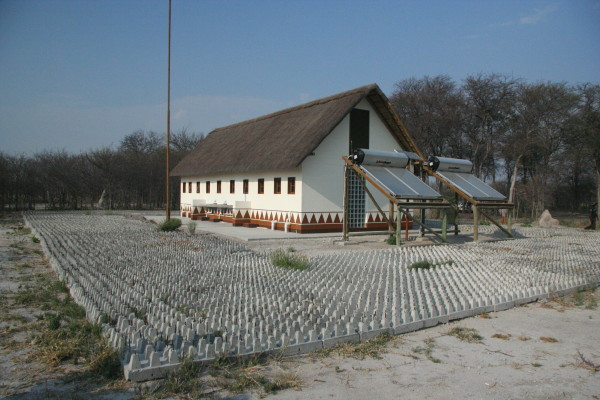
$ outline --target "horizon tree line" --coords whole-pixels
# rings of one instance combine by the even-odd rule
[[[46,151],[30,156],[21,155],[15,156],[0,153],[0,210],[7,208],[17,210],[33,209],[36,204],[44,204],[46,209],[58,210],[69,209],[91,209],[97,207],[102,198],[102,208],[111,209],[157,209],[166,207],[166,136],[152,131],[146,132],[139,130],[125,136],[117,147],[108,146],[78,154],[71,154],[63,150],[57,151]],[[171,133],[170,150],[170,163],[172,168],[203,139],[204,135],[183,129],[178,132]],[[176,207],[179,202],[179,180],[175,177],[171,177],[171,206]]]
[[[493,73],[472,75],[458,83],[447,75],[407,79],[397,82],[390,100],[407,129],[425,155],[432,155],[466,159],[473,161],[473,173],[506,194],[510,201],[515,203],[517,216],[537,217],[545,208],[580,211],[600,200],[600,85],[591,83],[569,85],[563,82],[544,82],[530,83],[518,78]],[[44,204],[46,209],[83,209],[96,207],[101,199],[103,209],[158,209],[166,207],[165,178],[165,133],[140,131],[126,135],[116,147],[109,146],[73,155],[65,151],[46,151],[29,156],[0,153],[0,209],[33,209],[36,204]],[[203,139],[204,135],[183,129],[171,134],[171,167],[173,167]],[[179,178],[171,178],[171,208],[177,209],[179,202]]]
[[[575,211],[588,208],[591,204],[600,202],[600,84],[587,83],[572,86],[562,82],[544,82],[530,83],[520,79],[498,74],[479,74],[469,76],[459,84],[447,75],[406,79],[397,83],[390,99],[401,119],[421,150],[427,154],[472,160],[473,173],[499,189],[516,205],[517,215],[536,217],[547,208]]]

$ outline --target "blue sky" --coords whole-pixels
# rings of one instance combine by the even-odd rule
[[[320,0],[234,1],[172,0],[172,129],[208,133],[212,129],[374,82],[390,96],[396,82],[408,78],[447,74],[459,82],[470,74],[499,72],[532,81],[564,81],[571,84],[586,82],[600,83],[600,0],[526,1],[390,1]],[[166,131],[167,0],[0,0],[0,151],[12,154],[31,154],[45,150],[83,151],[118,144],[122,137],[138,129],[160,132]]]

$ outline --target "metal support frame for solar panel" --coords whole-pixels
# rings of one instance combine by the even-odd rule
[[[368,182],[385,196],[395,207],[397,211],[396,218],[396,244],[401,245],[400,235],[401,231],[402,214],[406,216],[407,224],[410,217],[413,223],[421,224],[424,229],[438,237],[442,242],[446,242],[446,231],[444,223],[441,236],[423,223],[418,222],[409,215],[408,210],[433,208],[442,209],[445,221],[445,211],[449,205],[442,196],[404,167],[415,157],[420,158],[412,153],[397,152],[393,153],[359,149],[360,157],[370,157],[369,162],[363,163],[363,159],[358,160],[355,153],[352,161],[347,157],[342,157],[346,164],[345,168],[344,215],[344,227],[343,240],[347,242],[349,233],[348,222],[348,197],[349,177],[353,172],[357,176],[365,191],[383,218],[388,224],[391,234],[392,224],[372,195],[363,179]]]
[[[507,202],[505,196],[495,190],[471,173],[472,163],[467,160],[456,159],[430,156],[427,163],[424,166],[425,171],[439,181],[444,184],[458,195],[471,204],[473,209],[473,235],[474,241],[478,241],[479,212],[482,214],[509,237],[513,237],[511,226],[511,214],[507,212],[507,228],[505,228],[487,213],[481,209],[510,209],[514,208],[514,204]]]

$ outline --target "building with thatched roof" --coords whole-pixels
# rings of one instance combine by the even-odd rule
[[[341,231],[343,213],[344,163],[341,157],[352,153],[354,148],[367,148],[390,151],[397,149],[418,152],[415,144],[402,124],[388,99],[375,83],[277,112],[214,130],[172,170],[171,175],[181,177],[181,214],[183,218],[221,220],[237,225],[266,227],[297,232]],[[349,224],[353,230],[386,228],[375,207],[356,181],[356,187],[351,189]],[[385,197],[374,193],[378,202],[386,202]]]

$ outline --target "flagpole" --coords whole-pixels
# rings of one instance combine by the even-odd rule
[[[170,206],[171,208],[170,199],[170,170],[169,166],[170,144],[170,85],[171,75],[170,71],[171,67],[171,0],[169,0],[168,3],[168,69],[167,96],[167,119],[166,142],[166,220],[170,220]]]

